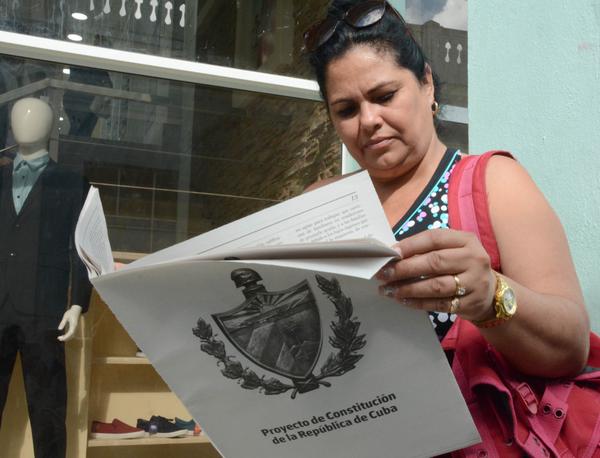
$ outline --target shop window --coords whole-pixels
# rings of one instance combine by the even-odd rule
[[[468,65],[467,0],[406,0],[405,18],[410,25],[413,34],[430,60],[433,68],[438,75],[441,83],[441,96],[439,101],[442,106],[438,131],[442,140],[450,147],[459,148],[464,152],[468,152],[468,118],[467,114],[468,100],[468,84],[467,73]]]
[[[8,125],[8,113],[14,101],[26,96],[43,97],[53,107],[56,115],[56,126],[50,142],[50,154],[55,160],[80,172],[99,188],[104,205],[113,249],[121,253],[149,253],[212,229],[300,193],[311,183],[321,177],[339,173],[339,144],[329,124],[322,103],[149,78],[97,69],[81,68],[14,58],[2,58],[0,66],[4,91],[0,96],[0,141],[6,148],[14,144]],[[4,163],[15,150],[5,152]]]
[[[38,0],[3,2],[0,6],[0,30],[11,31],[36,36],[62,40],[73,40],[85,44],[166,57],[182,59],[217,65],[288,75],[309,77],[310,73],[300,50],[304,30],[321,16],[328,2],[324,0],[256,0],[246,1],[224,0],[205,0],[201,2],[189,0]]]

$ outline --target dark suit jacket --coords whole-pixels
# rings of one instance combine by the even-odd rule
[[[8,294],[16,310],[25,314],[54,317],[61,316],[69,305],[78,304],[86,311],[89,305],[91,287],[85,267],[77,255],[73,241],[75,226],[89,186],[86,179],[51,160],[38,179],[27,198],[19,215],[15,215],[12,199],[0,200],[0,215],[5,215],[0,222],[0,306]],[[0,190],[9,190],[12,197],[12,164],[0,168]],[[38,233],[26,234],[28,226]],[[20,227],[20,233],[13,227]],[[28,243],[18,243],[26,239]],[[70,301],[68,295],[70,285]],[[21,244],[27,246],[13,246]]]

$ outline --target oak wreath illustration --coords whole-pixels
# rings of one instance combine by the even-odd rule
[[[322,349],[321,321],[315,297],[306,279],[282,291],[268,291],[262,283],[262,277],[253,269],[241,268],[231,271],[231,278],[237,288],[242,288],[245,299],[241,304],[225,312],[213,314],[212,318],[229,342],[249,360],[268,371],[288,379],[287,383],[275,377],[265,378],[227,354],[225,343],[213,331],[212,326],[200,317],[192,333],[200,340],[200,350],[216,358],[223,376],[237,381],[242,388],[250,390],[257,389],[267,395],[278,395],[292,390],[291,399],[295,398],[298,393],[305,393],[323,386],[331,386],[327,378],[341,376],[354,368],[363,355],[358,353],[366,344],[366,335],[358,333],[361,324],[355,316],[351,299],[343,293],[336,277],[329,279],[315,273],[315,278],[320,290],[334,306],[336,319],[329,324],[333,334],[329,339],[329,344],[338,351],[330,353],[317,374],[312,374]]]

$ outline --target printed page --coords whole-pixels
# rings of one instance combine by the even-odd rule
[[[98,190],[95,186],[91,186],[84,204],[80,213],[75,232],[75,243],[78,254],[88,269],[88,275],[90,279],[109,273],[114,272],[114,264],[105,217]]]
[[[226,458],[266,457],[289,458],[325,457],[332,458],[395,457],[412,458],[437,456],[481,441],[426,312],[405,307],[377,293],[378,282],[337,275],[247,262],[190,260],[125,271],[120,276],[108,275],[95,279],[93,284],[155,368]]]
[[[371,239],[375,242],[364,242],[372,245],[379,244],[389,248],[395,241],[384,213],[368,174],[361,172],[261,211],[143,258],[129,265],[125,269],[137,268],[163,262],[171,262],[192,257],[199,259],[222,259],[228,257],[240,257],[236,252],[255,248],[303,244],[301,249],[311,253],[309,258],[323,258],[315,252],[321,250],[336,258],[348,258],[342,251],[343,246],[326,248],[324,243],[343,240]],[[377,270],[376,263],[379,267],[394,256],[394,252],[388,249],[375,264],[369,259],[368,269],[358,274],[367,279]],[[277,250],[269,250],[269,256],[274,257],[272,264],[293,267],[297,265],[294,260],[285,260],[283,254],[277,254]],[[255,256],[259,259],[266,259],[266,255],[257,250]],[[302,268],[306,267],[307,262],[302,262]],[[343,264],[335,264],[343,270]],[[299,251],[294,257],[300,257]],[[317,244],[313,249],[310,244]],[[338,254],[334,256],[332,250]]]

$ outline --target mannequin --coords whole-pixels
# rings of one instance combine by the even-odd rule
[[[47,146],[54,118],[51,107],[44,101],[33,98],[24,98],[14,104],[10,118],[13,135],[18,145],[18,151],[13,163],[0,168],[0,413],[4,407],[9,382],[17,352],[21,357],[36,458],[64,458],[66,447],[66,380],[63,343],[74,336],[81,314],[87,310],[91,289],[85,268],[77,257],[73,245],[74,228],[89,185],[84,178],[49,159]]]
[[[39,99],[33,98],[25,98],[16,102],[11,112],[11,126],[15,140],[19,146],[19,152],[27,162],[48,154],[47,146],[53,123],[53,112],[49,105]],[[69,341],[75,334],[82,309],[81,305],[73,304],[64,314],[58,328],[61,332],[66,329],[64,334],[56,338],[61,341]]]

